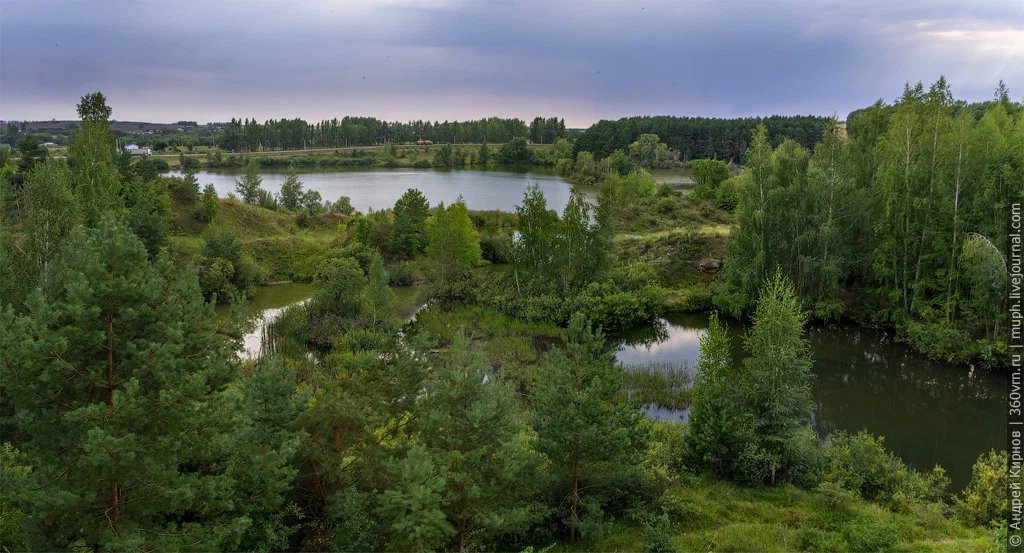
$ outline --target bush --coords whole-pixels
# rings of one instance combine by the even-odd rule
[[[480,241],[481,255],[483,259],[495,264],[506,264],[511,262],[511,241],[507,235],[489,235],[481,235]]]
[[[986,525],[995,521],[1007,520],[1008,512],[1007,496],[1008,482],[1008,457],[1005,451],[997,452],[993,450],[980,456],[972,468],[972,477],[966,489],[955,500],[954,509],[956,516],[967,524],[976,525]]]
[[[202,251],[203,258],[199,262],[200,285],[206,298],[210,299],[217,293],[217,302],[233,302],[249,295],[257,284],[263,281],[266,277],[261,267],[257,265],[246,255],[242,253],[241,244],[235,235],[227,231],[215,231],[208,234],[207,239]]]
[[[675,547],[672,543],[672,530],[671,525],[666,515],[662,515],[657,517],[647,526],[646,537],[645,553],[674,553],[677,551]]]
[[[908,466],[898,457],[884,447],[884,438],[863,431],[851,436],[845,432],[839,431],[831,434],[822,452],[823,459],[819,481],[833,483],[866,499],[875,501],[891,509],[905,510],[917,504],[942,501],[950,481],[941,466],[928,473],[921,473]]]
[[[198,198],[200,193],[199,184],[194,175],[190,173],[186,173],[185,177],[166,177],[166,181],[168,191],[172,197],[182,202],[189,203],[195,202]]]
[[[389,282],[390,286],[409,286],[413,284],[415,280],[415,269],[412,263],[407,261],[398,263],[390,267],[388,272]]]

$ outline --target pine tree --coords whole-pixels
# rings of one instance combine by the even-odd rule
[[[6,432],[20,435],[19,447],[33,468],[30,485],[13,499],[29,516],[26,522],[33,548],[51,550],[79,546],[102,549],[210,549],[238,528],[236,520],[214,516],[227,508],[223,475],[208,471],[202,460],[213,456],[216,433],[228,430],[217,414],[217,395],[236,374],[234,354],[212,328],[211,307],[203,303],[194,276],[177,277],[169,262],[162,258],[151,263],[141,242],[129,230],[105,217],[96,229],[79,233],[52,268],[52,285],[31,295],[26,314],[17,316],[9,309],[2,314],[2,378],[15,404],[13,415],[4,421]]]
[[[570,542],[575,542],[581,530],[585,532],[601,515],[603,503],[611,497],[624,493],[632,478],[644,440],[639,424],[640,414],[624,402],[620,396],[623,375],[613,356],[605,350],[604,338],[600,330],[594,330],[582,315],[577,314],[570,320],[564,351],[555,347],[540,367],[538,381],[531,398],[533,426],[537,433],[537,450],[547,458],[556,494],[553,499],[568,530]]]
[[[305,407],[307,397],[299,392],[296,371],[277,359],[265,359],[260,361],[232,392],[231,412],[235,417],[225,446],[226,474],[230,479],[235,500],[234,513],[248,518],[251,523],[242,534],[223,544],[225,550],[248,551],[266,551],[287,549],[290,536],[298,529],[295,505],[286,502],[299,470],[293,465],[300,443],[307,436],[296,428],[297,417]]]
[[[719,474],[729,474],[733,461],[738,455],[738,425],[746,422],[736,407],[736,371],[733,365],[730,340],[726,327],[721,323],[717,315],[712,313],[706,333],[700,338],[700,355],[696,367],[696,375],[691,393],[691,408],[687,430],[684,436],[688,454],[698,466],[706,467]]]
[[[525,430],[517,414],[517,407],[511,388],[488,373],[486,360],[479,349],[475,348],[460,330],[456,335],[447,361],[433,373],[427,383],[427,391],[418,404],[416,422],[419,437],[445,475],[443,510],[449,522],[456,530],[457,549],[464,550],[471,535],[480,539],[481,532],[488,532],[488,537],[522,528],[527,520],[527,500],[531,493],[531,479],[527,471],[534,459],[525,441]]]
[[[394,208],[394,222],[391,237],[388,246],[388,252],[397,259],[411,259],[423,252],[427,244],[426,221],[430,211],[429,204],[426,198],[419,190],[409,188],[396,202]]]

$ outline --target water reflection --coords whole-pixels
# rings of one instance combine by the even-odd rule
[[[254,359],[259,357],[262,347],[264,333],[269,323],[276,319],[286,308],[300,303],[311,297],[313,289],[311,285],[302,283],[285,283],[258,287],[253,297],[244,304],[234,306],[220,305],[215,310],[215,319],[228,333],[241,335],[242,345],[237,355],[244,359]]]
[[[979,454],[994,448],[1005,449],[1005,418],[1000,404],[1007,390],[1004,376],[961,366],[953,366],[928,360],[895,343],[889,334],[849,325],[820,325],[809,328],[808,336],[814,355],[813,393],[816,406],[814,423],[821,436],[837,428],[854,432],[863,429],[885,436],[887,445],[910,464],[926,471],[937,463],[946,468],[956,488],[962,487],[969,478],[971,466]],[[686,362],[694,364],[699,356],[699,340],[707,327],[707,318],[701,315],[673,315],[653,329],[640,329],[623,336],[617,358],[626,363]],[[729,326],[736,358],[742,358],[741,329],[734,321]],[[660,410],[646,410],[654,418],[685,417],[685,413]]]
[[[552,172],[532,168],[527,173],[508,170],[463,170],[441,171],[429,169],[393,169],[314,171],[299,172],[298,177],[307,189],[318,191],[324,200],[335,201],[341,196],[348,196],[354,208],[362,212],[372,209],[378,210],[392,207],[397,199],[410,187],[422,191],[432,205],[441,202],[450,204],[462,196],[470,209],[512,211],[522,200],[524,190],[531,184],[538,184],[546,196],[549,208],[561,211],[569,199],[572,185]],[[197,171],[196,176],[201,185],[212,184],[220,197],[224,197],[235,191],[235,181],[240,175],[240,170]],[[286,172],[263,169],[261,173],[263,188],[277,194],[286,177]],[[582,191],[588,198],[596,195],[596,189],[582,187]],[[173,171],[171,175],[181,174]]]

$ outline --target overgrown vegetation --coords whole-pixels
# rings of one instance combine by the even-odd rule
[[[0,478],[0,546],[14,550],[394,551],[568,549],[890,551],[987,550],[1004,511],[1005,452],[982,455],[965,492],[953,497],[943,470],[916,471],[886,449],[880,436],[836,432],[822,441],[811,431],[810,352],[805,335],[808,307],[817,311],[842,279],[768,259],[746,283],[730,271],[720,302],[739,297],[753,315],[742,362],[735,360],[722,322],[713,317],[696,367],[621,367],[603,333],[653,320],[672,300],[705,305],[722,284],[712,275],[697,274],[691,257],[721,250],[732,217],[716,205],[727,182],[719,165],[709,164],[697,199],[657,186],[645,169],[672,162],[669,149],[647,133],[604,160],[596,206],[575,190],[561,214],[551,211],[539,187],[528,188],[515,214],[470,212],[463,201],[431,207],[419,191],[408,190],[392,209],[359,215],[345,201],[326,206],[293,175],[276,198],[263,189],[255,162],[238,181],[239,199],[218,199],[191,177],[161,178],[151,163],[122,158],[113,151],[105,99],[98,93],[84,96],[78,109],[85,125],[70,147],[70,159],[26,160],[18,188],[5,181],[0,257],[0,390],[3,445]],[[786,141],[772,151],[763,132],[757,132],[738,191],[737,236],[729,248],[743,248],[790,226],[752,227],[751,191],[759,178],[785,192],[806,165],[807,191],[846,144],[830,129],[813,156]],[[212,301],[242,301],[256,284],[281,277],[313,281],[311,299],[286,311],[269,327],[260,359],[242,361],[212,322]],[[962,275],[960,313],[982,313],[962,324],[984,324],[984,312],[970,310],[997,273],[988,245],[957,226],[972,261],[988,269]],[[417,282],[430,292],[429,307],[405,325],[390,284]],[[646,420],[636,406],[692,404],[688,425]],[[523,141],[510,141],[493,155],[507,161],[526,157]],[[685,298],[669,298],[666,285],[687,290]],[[921,271],[937,271],[938,260],[926,256]],[[915,293],[927,299],[941,287],[926,286]]]

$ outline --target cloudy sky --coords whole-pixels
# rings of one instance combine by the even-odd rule
[[[1024,0],[925,2],[902,0],[768,2],[741,0],[612,3],[584,1],[462,2],[426,0],[361,3],[349,1],[94,1],[0,0],[0,119],[73,119],[76,100],[86,91],[103,90],[117,119],[158,121],[301,117],[311,120],[349,115],[371,115],[392,120],[551,115],[563,116],[569,126],[585,126],[599,119],[641,114],[736,116],[778,114],[844,114],[880,98],[895,99],[906,81],[929,83],[944,73],[958,98],[987,100],[999,79],[1005,80],[1016,100],[1024,96]]]

